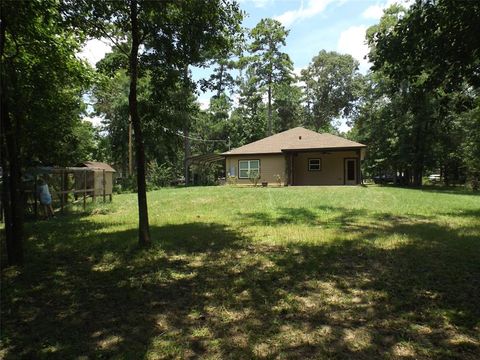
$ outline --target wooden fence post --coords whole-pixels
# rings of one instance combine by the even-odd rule
[[[86,170],[84,170],[84,184],[83,201],[83,207],[84,213],[86,210],[86,201],[87,185],[87,179]]]
[[[92,181],[93,179],[92,186],[93,191],[92,194],[92,202],[95,202],[96,200],[96,184],[97,172],[95,170],[91,170],[90,172],[92,175]]]
[[[63,168],[60,172],[61,179],[60,184],[60,194],[61,210],[62,214],[64,211],[64,196],[63,192],[64,188],[64,172]]]
[[[106,200],[106,180],[105,169],[103,169],[103,179],[102,183],[103,187],[103,201],[105,204]]]
[[[35,218],[38,218],[38,204],[37,199],[38,201],[37,190],[37,175],[35,175],[34,180],[34,187],[33,191],[34,201],[34,212]]]

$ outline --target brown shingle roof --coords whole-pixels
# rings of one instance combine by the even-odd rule
[[[362,148],[367,146],[341,137],[326,133],[319,133],[300,127],[294,128],[242,146],[224,153],[222,155],[260,154],[267,153],[282,153],[283,151],[304,150],[352,148]]]
[[[108,172],[116,172],[109,164],[101,162],[89,161],[85,161],[78,165],[80,166],[89,168],[93,169],[97,169],[104,170]]]

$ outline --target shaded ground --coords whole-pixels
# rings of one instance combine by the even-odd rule
[[[153,247],[145,251],[135,248],[136,231],[132,223],[136,210],[120,206],[113,206],[109,212],[83,217],[65,216],[53,221],[29,224],[27,250],[27,264],[24,269],[6,268],[2,271],[2,357],[6,359],[29,358],[70,358],[84,356],[91,358],[221,358],[244,359],[260,358],[391,359],[477,359],[480,351],[480,199],[476,197],[438,199],[437,213],[421,209],[435,204],[437,194],[415,195],[391,192],[399,189],[312,190],[280,189],[266,193],[259,189],[235,190],[216,188],[207,193],[196,190],[158,192],[151,204],[162,216],[152,222]],[[413,213],[408,208],[372,206],[386,197],[396,198],[405,195],[403,203],[418,201],[419,212]],[[237,195],[241,190],[245,200],[257,199],[261,204],[255,206],[233,205],[228,197]],[[346,207],[353,194],[358,196],[358,207]],[[299,196],[318,196],[306,206]],[[335,201],[327,200],[332,191],[338,193]],[[174,208],[183,202],[184,212]],[[172,215],[165,207],[176,210]],[[327,238],[316,238],[318,232]]]

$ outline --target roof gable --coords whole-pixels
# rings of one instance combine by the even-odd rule
[[[276,134],[231,150],[221,155],[236,155],[251,154],[274,153],[281,153],[285,151],[304,150],[354,148],[362,148],[367,146],[335,135],[324,133],[319,133],[301,127],[297,127],[292,129]]]

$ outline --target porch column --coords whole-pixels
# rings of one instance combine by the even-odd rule
[[[284,185],[290,185],[291,172],[290,167],[290,156],[287,152],[285,155],[285,180]]]
[[[289,181],[292,186],[294,185],[294,154],[292,153],[290,153],[290,179]]]
[[[286,176],[285,183],[290,186],[293,185],[293,157],[292,153],[286,153],[285,156]]]
[[[361,184],[362,182],[361,165],[360,167],[361,157],[361,150],[358,150],[356,151],[357,155],[357,170],[356,168],[357,174],[357,184]]]

